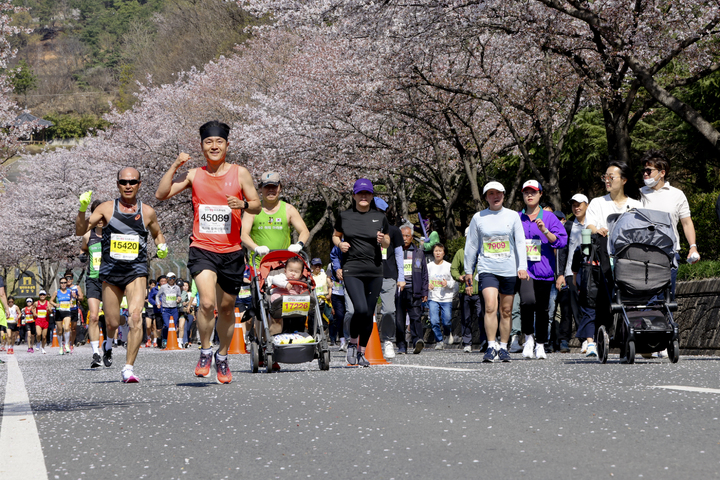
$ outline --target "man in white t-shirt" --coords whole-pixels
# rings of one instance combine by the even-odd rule
[[[666,212],[670,214],[673,222],[673,227],[676,239],[674,249],[677,255],[680,250],[680,241],[677,228],[678,220],[682,225],[684,233],[690,245],[687,261],[693,263],[697,262],[700,258],[697,248],[695,231],[688,202],[684,193],[677,188],[673,187],[665,180],[670,168],[670,164],[666,157],[661,152],[652,150],[645,154],[642,160],[643,168],[643,178],[645,185],[641,190],[642,194],[642,201],[644,208]],[[672,277],[671,295],[674,299],[677,270],[673,268]]]

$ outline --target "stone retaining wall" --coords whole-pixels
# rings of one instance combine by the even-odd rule
[[[720,354],[720,279],[715,278],[702,280],[678,282],[676,290],[676,298],[679,308],[675,315],[675,319],[680,328],[680,344],[683,354],[704,354],[715,355]]]

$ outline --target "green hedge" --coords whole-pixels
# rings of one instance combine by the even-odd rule
[[[452,261],[456,253],[460,248],[464,248],[465,244],[465,237],[460,237],[453,239],[449,240],[446,245],[446,249],[448,254],[448,258]]]
[[[697,280],[711,278],[720,277],[720,261],[712,260],[705,261],[701,260],[695,264],[690,264],[684,263],[680,265],[679,264],[677,281],[692,280]]]
[[[688,199],[690,206],[693,223],[695,228],[698,248],[698,252],[703,260],[720,260],[720,228],[720,224],[716,212],[715,206],[720,191],[713,191],[715,192],[691,195]],[[682,226],[678,224],[678,230],[681,237],[681,258],[685,259],[687,256],[689,245],[684,237]]]

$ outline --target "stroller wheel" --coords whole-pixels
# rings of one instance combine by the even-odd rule
[[[251,373],[257,373],[259,369],[259,356],[258,347],[257,343],[253,341],[254,342],[250,342],[251,365]]]
[[[272,373],[273,369],[273,355],[269,353],[267,354],[266,355],[265,364],[267,374],[268,373]]]
[[[626,353],[626,359],[628,364],[634,364],[635,362],[635,356],[636,352],[635,347],[635,341],[631,340],[627,342]]]
[[[330,364],[330,355],[329,351],[323,351],[325,352],[321,352],[318,361],[319,368],[321,371],[325,371],[329,370]]]
[[[604,325],[599,327],[597,334],[597,353],[598,359],[603,365],[607,362],[609,346],[609,336]]]
[[[668,348],[668,356],[672,364],[673,363],[677,363],[679,359],[679,342],[678,340],[674,340],[670,346]]]

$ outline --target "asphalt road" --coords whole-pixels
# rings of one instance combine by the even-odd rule
[[[577,354],[550,354],[547,360],[520,360],[518,353],[511,364],[481,364],[481,353],[425,350],[421,355],[398,356],[390,367],[348,368],[341,353],[334,350],[330,372],[320,372],[316,364],[283,365],[281,372],[250,374],[248,355],[231,355],[232,384],[224,385],[192,376],[199,350],[168,352],[142,348],[135,369],[142,383],[127,386],[119,381],[125,350],[115,349],[115,366],[90,371],[90,347],[81,347],[73,355],[57,356],[52,348],[46,356],[15,351],[37,427],[48,479],[288,478],[467,479],[484,477],[549,479],[620,478],[714,478],[720,476],[720,357],[682,357],[678,364],[638,358],[635,365],[622,365],[615,354],[605,366]],[[0,366],[0,405],[4,404],[8,365]],[[702,392],[666,389],[662,385],[719,389]]]

